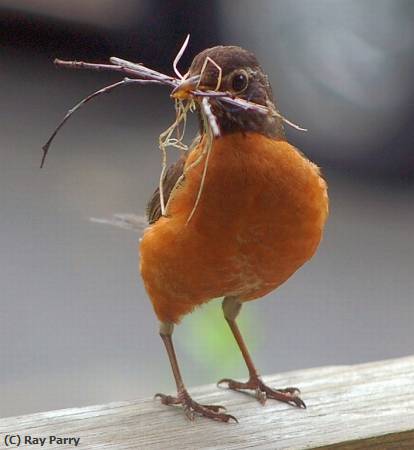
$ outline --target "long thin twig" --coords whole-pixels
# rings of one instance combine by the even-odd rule
[[[110,64],[90,63],[82,61],[68,61],[55,58],[54,64],[59,67],[70,69],[79,70],[89,70],[101,72],[105,71],[118,72],[126,76],[133,78],[143,78],[141,77],[137,77],[136,71],[114,64]]]
[[[44,167],[44,163],[50,147],[54,139],[59,131],[71,116],[86,103],[98,96],[110,92],[118,87],[133,84],[162,84],[156,80],[142,80],[126,78],[118,82],[98,90],[88,96],[82,100],[71,109],[67,113],[60,123],[58,125],[48,140],[42,148],[43,152],[40,168]]]
[[[111,85],[105,87],[91,94],[76,105],[69,111],[55,129],[43,148],[41,167],[44,166],[45,160],[52,142],[60,130],[66,122],[79,108],[92,99],[102,94],[110,92],[117,87],[132,84],[153,84],[166,85],[175,88],[180,84],[181,80],[148,68],[141,64],[132,62],[115,57],[110,57],[110,64],[103,64],[91,63],[80,61],[67,61],[55,59],[54,63],[58,66],[73,69],[84,69],[96,71],[109,71],[121,73],[129,77]],[[246,110],[250,110],[261,113],[265,115],[269,114],[278,117],[293,128],[303,131],[307,131],[290,121],[280,114],[277,110],[245,100],[238,98],[227,92],[215,91],[211,90],[203,91],[196,89],[190,92],[195,98],[200,97],[215,98],[220,101],[240,108]],[[218,136],[215,119],[212,114],[208,103],[201,102],[203,108],[209,120],[210,124],[214,128],[213,135]],[[188,41],[188,36],[175,60],[175,66],[183,52]]]
[[[133,78],[155,80],[161,83],[175,88],[180,83],[179,79],[169,76],[148,68],[141,64],[135,63],[115,57],[109,59],[112,64],[100,64],[88,63],[80,61],[65,61],[58,59],[55,60],[55,64],[62,67],[76,69],[87,69],[97,71],[111,71],[124,73]],[[302,131],[308,131],[304,128],[300,127],[287,119],[275,110],[259,104],[235,97],[230,92],[208,90],[202,91],[197,89],[190,92],[195,97],[215,97],[220,99],[220,101],[236,106],[246,110],[253,110],[260,113],[275,115],[291,126]]]

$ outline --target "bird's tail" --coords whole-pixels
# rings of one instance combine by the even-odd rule
[[[148,225],[147,219],[144,215],[128,214],[115,214],[110,218],[97,218],[91,217],[89,221],[96,223],[113,226],[127,230],[130,230],[141,234]]]

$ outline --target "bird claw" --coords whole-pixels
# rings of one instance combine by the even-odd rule
[[[254,390],[256,398],[258,399],[261,404],[265,404],[267,399],[273,399],[287,403],[293,406],[296,406],[300,408],[306,409],[306,405],[300,397],[300,390],[295,387],[289,387],[282,389],[273,389],[269,387],[257,376],[253,376],[246,382],[240,382],[230,379],[225,378],[216,383],[219,388],[221,384],[226,383],[228,389],[237,390]]]
[[[226,407],[219,405],[206,405],[195,402],[191,397],[186,390],[178,391],[177,397],[159,393],[155,394],[155,398],[160,398],[162,404],[169,405],[182,405],[186,416],[190,421],[194,420],[196,414],[218,421],[227,422],[234,420],[237,424],[238,422],[237,418],[231,415],[219,411],[222,410],[226,411]]]

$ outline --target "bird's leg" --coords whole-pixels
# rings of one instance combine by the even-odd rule
[[[261,379],[253,362],[236,322],[236,318],[241,309],[242,304],[236,297],[225,297],[222,305],[225,318],[229,325],[242,354],[249,372],[249,380],[245,383],[226,378],[219,381],[218,386],[222,383],[226,383],[229,389],[238,390],[254,390],[257,399],[263,404],[265,403],[267,398],[278,400],[287,403],[306,409],[305,403],[299,398],[300,390],[294,387],[290,387],[281,389],[273,389],[265,385]]]
[[[172,396],[158,393],[154,396],[160,398],[162,403],[166,405],[182,405],[186,415],[190,420],[194,420],[195,414],[210,418],[218,421],[227,422],[231,419],[237,422],[237,419],[233,416],[220,412],[220,409],[226,410],[223,406],[215,405],[203,405],[196,402],[191,398],[184,385],[172,341],[173,323],[160,323],[160,335],[164,343],[170,362],[177,388],[177,396]]]

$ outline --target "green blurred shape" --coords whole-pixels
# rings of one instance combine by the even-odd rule
[[[244,361],[229,327],[223,315],[220,299],[216,299],[197,309],[191,314],[187,316],[180,327],[180,332],[176,334],[180,345],[190,356],[194,363],[200,366],[214,377],[232,374],[240,374],[246,372]],[[236,320],[250,352],[253,352],[257,348],[260,337],[260,324],[252,308],[244,307]]]

